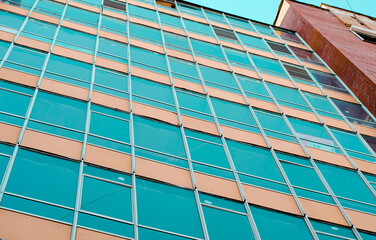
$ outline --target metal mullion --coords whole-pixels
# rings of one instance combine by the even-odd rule
[[[185,150],[187,157],[187,163],[188,163],[191,180],[192,185],[194,189],[194,192],[196,204],[199,214],[202,229],[203,233],[205,239],[209,239],[208,232],[200,199],[198,191],[193,168],[192,161],[189,149],[188,144],[184,130],[184,127],[182,122],[178,99],[176,93],[175,87],[173,81],[170,64],[169,63],[169,58],[167,54],[165,41],[161,23],[157,5],[154,0],[154,6],[156,10],[159,27],[162,41],[163,50],[165,57],[170,82],[174,100],[179,124],[179,127],[181,132]]]

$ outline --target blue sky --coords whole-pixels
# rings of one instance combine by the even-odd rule
[[[187,0],[187,1],[211,8],[230,13],[247,18],[271,24],[273,23],[278,7],[280,3],[280,0]],[[374,17],[376,17],[376,0],[347,0],[350,4],[353,10],[360,13]],[[346,0],[300,0],[298,1],[308,3],[310,4],[320,6],[321,3],[325,3],[329,5],[335,6],[346,9],[350,9],[348,4],[347,4]]]

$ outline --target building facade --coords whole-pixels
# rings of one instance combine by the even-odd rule
[[[31,239],[147,239],[376,239],[376,166],[374,117],[364,110],[370,121],[356,120],[341,111],[340,104],[353,104],[365,108],[342,82],[295,32],[182,2],[89,0],[26,0],[0,2],[0,238],[8,240]]]

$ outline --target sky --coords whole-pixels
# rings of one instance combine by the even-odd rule
[[[244,17],[250,19],[270,24],[272,24],[276,15],[280,2],[280,0],[186,0],[186,1],[211,8],[221,11]],[[298,1],[303,2],[318,6],[322,3],[350,10],[349,6],[347,2],[348,1],[353,11],[364,14],[369,16],[376,17],[376,0],[308,0],[300,0]]]

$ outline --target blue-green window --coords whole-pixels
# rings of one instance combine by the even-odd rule
[[[200,7],[193,6],[182,3],[178,3],[179,8],[181,12],[181,13],[185,13],[189,15],[194,15],[198,17],[205,18],[203,13]]]
[[[33,19],[29,19],[26,24],[22,32],[21,31],[21,36],[24,36],[30,38],[49,43],[51,43],[57,26],[55,25],[40,21]]]
[[[129,26],[130,36],[141,40],[142,41],[151,42],[151,43],[160,45],[162,44],[162,40],[160,31],[156,29],[137,24],[130,23]]]
[[[179,128],[178,127],[163,123],[140,117],[136,116],[134,118],[134,130],[136,150],[136,155],[147,158],[150,158],[157,161],[166,162],[166,163],[184,167],[187,167],[187,164],[185,160],[186,156],[182,136]]]
[[[128,99],[128,76],[122,73],[116,72],[108,69],[97,67],[96,66],[95,72],[95,76],[93,90],[95,91],[99,91],[108,94],[123,98]]]
[[[216,69],[200,65],[200,70],[203,78],[207,86],[233,92],[240,94],[240,92],[235,80],[233,76],[230,72],[223,71]]]
[[[250,54],[257,68],[259,68],[260,71],[264,73],[273,75],[278,76],[284,78],[288,78],[284,70],[277,60],[275,60],[263,57],[256,55]]]
[[[88,11],[78,8],[68,5],[67,9],[66,10],[64,18],[68,20],[92,27],[96,28],[97,24],[98,26],[99,14],[97,13],[93,13],[95,12]]]
[[[208,18],[208,19],[213,21],[222,23],[227,25],[227,21],[224,18],[222,14],[217,12],[211,11],[206,9],[205,12],[205,13]]]
[[[103,15],[102,14],[101,25],[101,30],[102,30],[115,33],[121,35],[126,36],[127,30],[127,26],[126,21],[111,17]]]
[[[273,36],[274,35],[274,31],[271,29],[269,25],[261,24],[262,23],[257,23],[253,22],[254,27],[257,29],[260,34],[264,34]]]
[[[188,61],[183,60],[175,58],[169,57],[169,61],[171,70],[172,77],[196,83],[201,84],[201,81],[198,74],[195,64]]]
[[[359,233],[361,236],[363,240],[376,240],[376,235],[374,235],[367,233],[359,232]]]
[[[183,28],[182,24],[180,20],[180,18],[167,14],[166,14],[159,12],[160,20],[162,25],[170,26],[173,27],[181,29]],[[170,8],[169,10],[171,10]]]
[[[281,139],[293,142],[297,142],[296,141],[295,137],[293,137],[291,132],[287,125],[282,117],[282,116],[269,112],[258,110],[259,111],[255,111],[257,117],[267,136]]]
[[[40,0],[34,10],[35,12],[39,12],[56,18],[60,18],[64,8],[64,5],[60,3],[54,2],[55,1]]]
[[[0,185],[7,167],[9,159],[13,152],[14,147],[12,146],[7,145],[3,144],[0,144]]]
[[[246,77],[237,75],[237,78],[239,82],[245,93],[245,95],[249,97],[258,99],[269,102],[273,102],[268,92],[262,82],[259,80]]]
[[[233,66],[236,66],[249,69],[254,70],[254,68],[252,65],[245,52],[229,48],[224,48],[226,54],[228,59]]]
[[[155,11],[151,10],[141,7],[136,6],[129,4],[128,7],[129,15],[132,17],[140,18],[141,19],[145,19],[149,21],[157,22],[157,14]]]
[[[155,228],[198,238],[203,238],[203,235],[194,195],[192,191],[187,190],[174,187],[141,179],[137,179],[137,196],[138,218],[139,224],[149,226]]]
[[[245,46],[246,44],[246,46],[258,49],[265,51],[270,51],[267,46],[261,38],[259,38],[243,34],[239,33],[237,34],[240,39]]]
[[[4,30],[10,33],[16,34],[19,29],[23,23],[25,17],[12,13],[4,11],[0,11],[0,25],[2,28]]]
[[[279,104],[286,106],[309,112],[311,112],[311,111],[308,105],[304,100],[300,94],[296,89],[289,88],[274,84],[268,83],[267,84],[270,90],[274,96],[277,100]]]
[[[39,76],[45,59],[46,54],[43,52],[38,51],[23,47],[15,45],[13,48],[4,65],[4,67],[12,68],[21,72],[24,72]]]
[[[98,57],[103,57],[108,59],[126,64],[128,64],[128,59],[127,61],[128,53],[128,49],[126,44],[118,42],[103,38],[99,38],[98,53]],[[128,69],[124,69],[125,72]],[[127,68],[126,66],[123,68]]]
[[[233,27],[236,27],[248,30],[249,31],[254,31],[253,27],[249,24],[248,20],[230,16],[226,15],[226,17],[230,23]]]
[[[204,57],[206,58],[224,62],[224,58],[223,54],[219,45],[217,45],[210,43],[193,39],[191,39],[192,48],[198,56]]]
[[[144,49],[131,46],[131,57],[132,63],[134,66],[143,68],[148,70],[153,71],[164,74],[168,74],[167,69],[166,60],[164,55],[154,52],[148,51]]]
[[[184,19],[184,23],[187,30],[191,32],[209,36],[214,37],[213,33],[209,25],[203,24],[204,23],[200,23],[186,19]]]
[[[10,45],[10,43],[4,41],[0,41],[0,59],[1,61],[4,57]]]
[[[86,53],[93,54],[93,53],[95,46],[96,40],[96,36],[64,27],[60,27],[59,32],[57,38],[57,45],[58,45],[71,49],[84,52]]]
[[[179,89],[176,89],[176,92],[179,104],[181,114],[186,115],[193,117],[198,118],[209,121],[213,121],[213,118],[207,101],[205,96],[192,92]]]
[[[166,42],[166,47],[191,54],[190,48],[186,37],[184,36],[179,35],[167,32],[163,32],[164,36],[165,44]]]
[[[316,233],[320,240],[323,239],[331,240],[340,239],[344,239],[344,238],[348,239],[352,239],[356,240],[357,238],[354,234],[350,228],[347,228],[340,226],[329,224],[322,222],[312,220],[310,221]]]
[[[334,118],[341,120],[343,120],[343,119],[335,109],[333,106],[325,97],[314,94],[308,93],[304,93],[305,96],[310,103],[320,115],[321,115]]]

